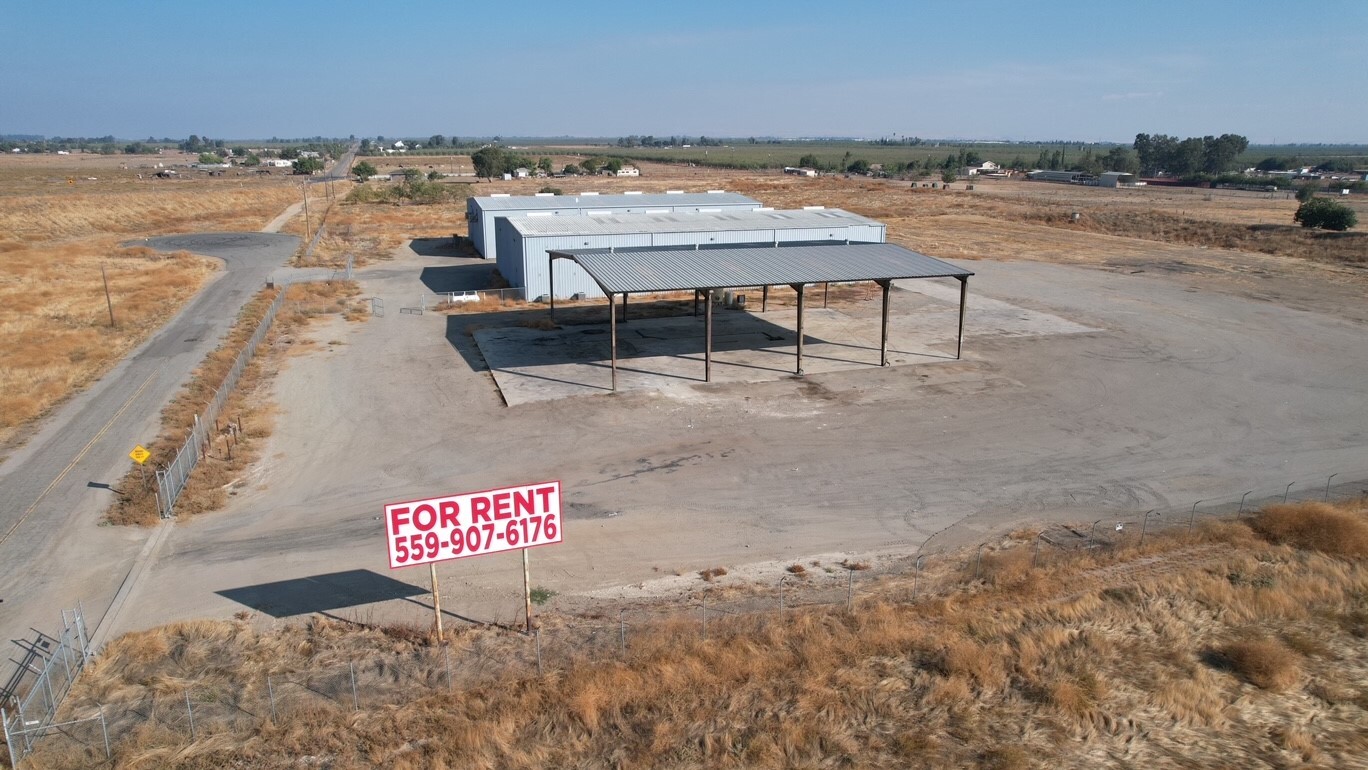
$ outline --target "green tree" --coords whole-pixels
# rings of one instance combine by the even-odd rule
[[[1285,158],[1274,156],[1270,156],[1258,162],[1255,166],[1256,170],[1267,172],[1270,171],[1284,171],[1289,169],[1294,159]]]
[[[1296,193],[1296,199],[1302,203],[1306,203],[1314,198],[1318,188],[1314,183],[1308,183],[1299,187]]]
[[[593,157],[589,157],[582,161],[580,165],[584,172],[591,175],[597,173],[600,166],[599,160]]]
[[[1203,148],[1202,171],[1211,174],[1219,174],[1230,170],[1235,164],[1236,158],[1248,148],[1248,139],[1242,136],[1233,134],[1224,134],[1219,137],[1206,136],[1202,138]]]
[[[197,162],[201,164],[219,164],[222,159],[213,152],[203,152],[199,154]]]
[[[298,158],[300,152],[298,148],[290,147],[284,147],[279,152],[279,157],[283,159],[293,159]]]
[[[958,177],[956,172],[952,169],[947,169],[942,172],[941,179],[947,185],[954,182]]]
[[[582,171],[578,165],[572,163],[565,166],[562,172],[563,175],[570,176],[578,176]]]
[[[1115,146],[1101,158],[1102,169],[1127,173],[1135,173],[1139,171],[1139,164],[1136,159],[1127,148],[1120,146]]]
[[[550,158],[543,156],[538,159],[537,164],[537,168],[548,174],[552,173],[552,162]]]
[[[261,160],[257,155],[249,153],[243,160],[242,163],[245,166],[250,167],[261,166]]]
[[[232,155],[235,157],[245,158],[248,154],[247,148],[239,146],[232,148]]]
[[[376,175],[377,171],[376,167],[368,161],[362,161],[353,165],[352,169],[352,173],[356,175],[360,182],[365,182],[371,177]]]
[[[821,166],[821,162],[816,155],[809,153],[804,155],[799,159],[798,164],[799,167],[804,168],[819,169]]]
[[[491,179],[505,173],[508,160],[503,150],[496,146],[491,145],[476,152],[471,156],[477,177]]]
[[[868,174],[870,169],[870,165],[865,159],[857,159],[849,163],[845,170],[849,173],[862,174]]]
[[[1334,231],[1344,231],[1358,224],[1355,212],[1347,206],[1327,198],[1314,198],[1301,204],[1294,215],[1294,220],[1304,228],[1323,229]]]
[[[440,171],[433,170],[428,173],[427,176],[428,181],[435,182],[441,179],[442,175]]]
[[[446,138],[440,133],[429,138],[429,146],[436,147],[441,147],[446,145]]]
[[[604,169],[614,174],[618,173],[622,168],[623,165],[621,160],[616,158],[610,158],[603,166]]]
[[[294,161],[293,166],[293,174],[312,174],[323,170],[324,164],[320,158],[299,158]]]

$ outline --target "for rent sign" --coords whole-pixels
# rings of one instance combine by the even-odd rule
[[[560,481],[389,504],[384,509],[390,565],[393,569],[561,542]]]

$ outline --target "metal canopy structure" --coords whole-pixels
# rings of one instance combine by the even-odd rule
[[[548,251],[548,260],[569,259],[580,265],[602,289],[608,299],[613,391],[617,384],[617,295],[622,294],[622,322],[626,322],[627,296],[632,293],[683,291],[691,290],[705,298],[705,381],[711,382],[712,318],[712,293],[724,289],[761,287],[767,300],[768,287],[788,285],[797,293],[797,345],[795,374],[802,376],[804,293],[806,285],[871,281],[882,287],[880,366],[887,366],[889,295],[893,280],[952,277],[961,282],[956,359],[961,356],[968,277],[974,272],[889,243],[835,244],[717,248],[583,249]],[[551,314],[554,319],[554,273],[552,269]]]

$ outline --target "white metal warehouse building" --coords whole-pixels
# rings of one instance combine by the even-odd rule
[[[730,209],[753,210],[764,207],[761,203],[744,195],[717,190],[704,193],[687,193],[680,191],[661,193],[632,193],[605,195],[590,193],[567,195],[538,194],[534,196],[498,195],[468,198],[467,205],[469,236],[475,247],[485,259],[497,259],[496,222],[507,217],[528,216],[571,216],[640,213],[702,212]]]
[[[567,217],[523,216],[501,218],[496,222],[498,270],[514,287],[524,287],[528,300],[551,294],[549,251],[577,249],[682,246],[701,248],[743,244],[817,243],[884,243],[887,232],[883,223],[839,209],[813,208],[798,210],[738,210],[718,212],[686,212]],[[555,264],[555,296],[563,298],[579,294],[589,297],[605,296],[597,283],[575,262],[557,260]]]

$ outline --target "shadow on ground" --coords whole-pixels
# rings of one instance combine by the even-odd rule
[[[492,274],[496,265],[491,261],[479,259],[459,259],[449,266],[433,267],[426,267],[421,270],[419,278],[428,291],[435,293],[442,293],[456,291],[466,291],[485,290],[490,288]]]
[[[500,345],[498,365],[502,368],[572,364],[598,364],[610,358],[610,334],[606,305],[558,308],[553,326],[545,307],[494,312],[453,314],[447,317],[446,339],[475,371],[488,371],[488,363],[473,336],[476,331],[507,329],[509,335],[521,338],[520,344]],[[618,357],[621,364],[633,359],[666,356],[703,359],[705,349],[703,312],[693,317],[691,301],[663,301],[632,306],[627,323],[618,323]],[[714,312],[713,353],[791,348],[796,341],[796,329],[771,322],[758,313],[720,309]],[[874,353],[877,362],[877,338],[867,346],[837,343],[809,334],[804,334],[805,345],[832,344]],[[781,371],[791,368],[792,355],[786,354],[772,366],[759,367]],[[868,352],[853,353],[851,363],[867,363]],[[790,313],[783,321],[793,323]]]
[[[276,618],[282,618],[313,613],[322,613],[376,602],[413,597],[427,594],[425,590],[368,570],[352,570],[223,590],[216,593],[230,600]]]

